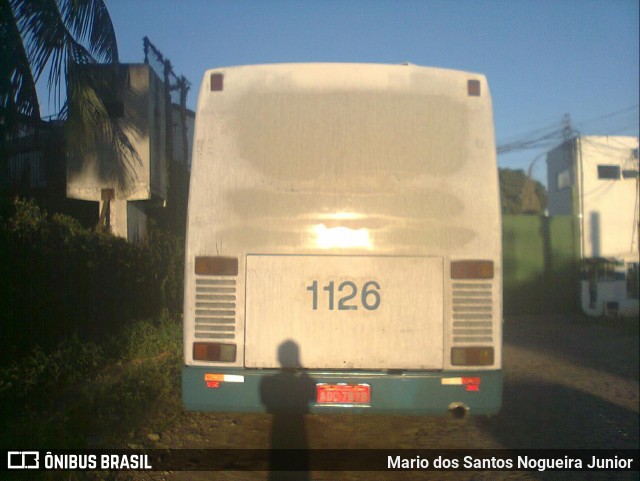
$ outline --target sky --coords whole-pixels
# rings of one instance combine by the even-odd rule
[[[302,62],[412,63],[418,65],[478,72],[487,75],[493,101],[497,146],[503,147],[548,136],[549,140],[536,143],[537,148],[509,150],[498,155],[499,167],[528,169],[534,160],[533,176],[546,183],[544,152],[561,142],[564,115],[569,114],[572,128],[583,135],[638,135],[639,73],[639,2],[634,0],[322,0],[185,0],[178,2],[166,0],[105,0],[115,28],[121,62],[139,63],[144,60],[142,39],[145,35],[171,62],[177,75],[185,75],[192,85],[187,105],[195,111],[198,90],[205,70],[216,67],[265,63]]]

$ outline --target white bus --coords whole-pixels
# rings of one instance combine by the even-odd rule
[[[500,408],[502,395],[502,258],[500,205],[491,99],[484,75],[410,65],[335,64],[276,64],[213,69],[205,73],[198,99],[188,213],[185,272],[183,398],[187,410],[251,412],[284,409],[321,413],[350,412],[411,414],[464,413],[493,414]]]

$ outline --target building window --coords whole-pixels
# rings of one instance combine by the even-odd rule
[[[638,170],[628,169],[626,169],[622,171],[622,177],[625,179],[634,179],[638,178],[639,172]]]
[[[619,165],[598,165],[598,179],[615,180],[620,179],[621,174]]]
[[[569,169],[565,169],[557,174],[557,190],[561,190],[567,188],[571,186],[571,182]]]

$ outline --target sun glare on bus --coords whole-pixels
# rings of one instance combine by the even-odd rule
[[[319,217],[323,219],[334,220],[353,220],[362,219],[365,215],[350,211],[340,211],[334,213],[324,214]]]
[[[357,248],[372,249],[373,247],[369,234],[369,230],[365,228],[355,229],[340,226],[329,228],[322,224],[313,226],[313,231],[316,237],[316,246],[322,249],[347,248]]]

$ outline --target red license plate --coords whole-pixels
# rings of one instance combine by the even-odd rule
[[[370,401],[370,385],[366,384],[359,384],[355,385],[347,384],[328,384],[322,383],[316,385],[316,399],[319,404],[368,404]]]

